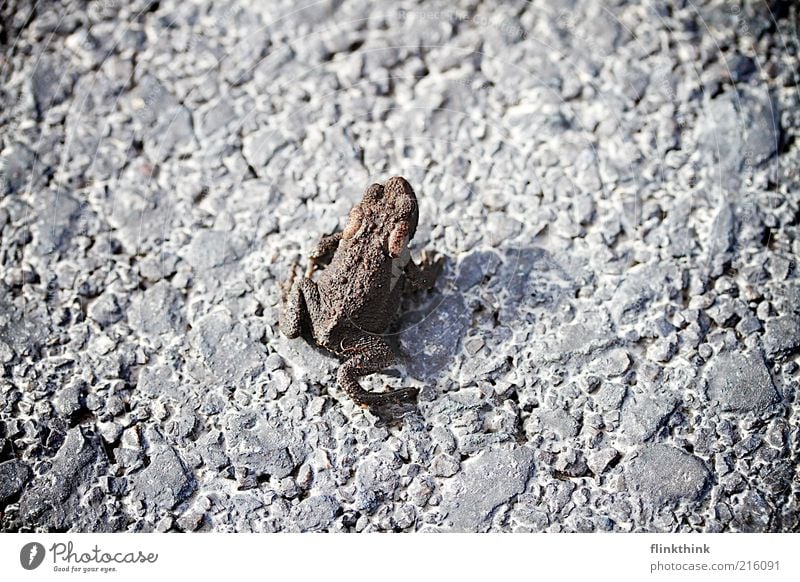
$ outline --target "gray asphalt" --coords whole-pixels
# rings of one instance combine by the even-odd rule
[[[338,531],[755,532],[800,530],[798,379],[800,344],[799,214],[800,188],[799,7],[787,1],[369,2],[332,0],[311,3],[111,0],[46,2],[10,1],[0,11],[0,531]],[[389,335],[401,359],[393,370],[364,379],[367,388],[420,387],[419,411],[384,419],[353,405],[335,385],[336,359],[277,331],[279,284],[322,235],[343,227],[348,210],[369,184],[395,175],[406,176],[420,200],[420,226],[411,251],[444,254],[446,267],[434,291],[409,297]]]

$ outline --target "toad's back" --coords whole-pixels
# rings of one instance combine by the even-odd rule
[[[387,328],[399,307],[400,297],[404,282],[403,266],[400,259],[393,259],[384,252],[380,240],[367,236],[361,236],[356,238],[342,241],[331,263],[320,275],[317,284],[324,309],[329,316],[325,318],[327,323],[319,327],[318,341],[326,340],[336,342],[341,335],[360,330],[371,333],[381,333]]]

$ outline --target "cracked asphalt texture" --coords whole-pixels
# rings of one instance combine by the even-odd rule
[[[800,173],[797,4],[776,0],[495,2],[250,2],[114,0],[43,2],[12,0],[0,7],[0,366],[0,531],[340,531],[755,532],[800,530],[798,383],[800,336],[799,221]],[[412,253],[439,252],[447,261],[435,291],[408,297],[390,336],[402,358],[396,369],[363,380],[371,390],[409,385],[422,388],[418,412],[382,419],[353,405],[335,385],[336,359],[277,331],[278,285],[324,234],[343,227],[346,213],[368,185],[394,175],[405,175],[418,193],[422,215]]]

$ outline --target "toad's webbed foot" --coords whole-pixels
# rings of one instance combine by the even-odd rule
[[[348,341],[343,344],[340,356],[346,358],[339,368],[337,376],[337,383],[355,403],[362,407],[379,406],[415,401],[420,391],[415,388],[403,388],[380,393],[370,392],[362,388],[358,382],[359,377],[379,371],[391,365],[395,359],[394,355],[386,342],[377,336],[364,335]]]
[[[410,261],[406,267],[406,276],[412,290],[427,290],[432,289],[443,268],[444,262],[444,258],[441,256],[430,257],[424,252],[420,264]]]

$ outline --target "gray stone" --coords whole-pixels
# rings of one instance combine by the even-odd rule
[[[779,103],[762,87],[758,89],[748,89],[744,91],[745,100],[742,106],[743,127],[745,128],[745,135],[744,164],[763,165],[777,153],[780,143],[780,136],[781,132]],[[742,103],[742,92],[734,97],[739,103]],[[745,167],[745,174],[750,173],[750,168]]]
[[[793,480],[797,474],[797,466],[788,459],[782,459],[775,462],[762,471],[761,477],[762,477],[766,490],[773,495],[779,495],[785,493],[791,486]]]
[[[218,310],[205,316],[195,323],[189,337],[191,344],[216,379],[225,383],[234,384],[253,379],[263,372],[266,358],[265,350],[259,342],[249,337],[246,329],[225,310]]]
[[[757,317],[750,315],[743,318],[736,326],[736,331],[743,336],[751,335],[756,332],[761,331],[762,327],[761,323]]]
[[[236,113],[227,99],[220,99],[214,103],[202,114],[200,126],[202,133],[206,136],[212,135],[220,129],[225,127],[227,124],[236,119]]]
[[[738,179],[741,162],[741,152],[743,148],[743,139],[741,126],[731,94],[724,94],[708,102],[701,129],[700,142],[708,154],[712,156],[718,163],[716,170],[725,182],[727,187],[734,188]]]
[[[79,520],[81,498],[104,469],[107,463],[102,446],[97,437],[85,434],[82,428],[76,427],[67,432],[65,439],[52,461],[50,470],[35,478],[22,493],[20,499],[20,518],[23,523],[60,530],[76,528],[80,531],[84,528],[98,528],[96,512],[85,510]]]
[[[189,511],[177,519],[177,525],[182,531],[187,532],[195,531],[203,524],[203,514],[195,511]]]
[[[144,457],[144,451],[139,436],[138,429],[133,426],[123,431],[120,441],[120,445],[115,451],[115,459],[120,466],[127,469],[132,470],[138,469],[143,463]]]
[[[97,425],[98,431],[106,443],[112,444],[117,441],[122,433],[123,429],[121,425],[115,422],[99,422]]]
[[[297,435],[268,422],[261,418],[257,419],[250,415],[231,416],[226,420],[227,428],[226,437],[228,454],[235,465],[244,468],[257,477],[269,476],[281,479],[290,475],[303,460],[303,446]]]
[[[501,506],[512,501],[515,496],[523,492],[534,470],[534,451],[526,447],[507,447],[498,449],[484,451],[477,456],[462,463],[462,471],[443,487],[442,499],[443,507],[447,511],[446,528],[455,531],[486,531],[496,510]]]
[[[316,495],[305,499],[293,508],[292,515],[294,519],[301,531],[325,531],[332,524],[335,517],[340,508],[340,506],[336,499],[328,495]]]
[[[627,389],[624,385],[616,383],[605,383],[595,395],[595,399],[603,410],[619,410],[621,404],[625,396]]]
[[[398,470],[401,465],[400,460],[386,449],[370,455],[359,463],[355,472],[356,494],[354,500],[354,507],[359,510],[370,514],[374,512],[382,501],[392,499],[398,483]]]
[[[784,315],[767,321],[765,325],[765,330],[763,340],[764,349],[767,357],[771,359],[788,355],[800,348],[800,316],[794,315]]]
[[[73,381],[59,391],[55,401],[57,411],[64,417],[70,417],[82,408],[81,400],[85,387],[83,381]]]
[[[134,294],[129,311],[128,320],[132,327],[147,336],[157,336],[169,332],[180,333],[185,329],[186,323],[183,311],[183,301],[179,292],[167,281],[159,281],[143,292]]]
[[[620,429],[623,435],[633,443],[642,443],[655,435],[659,428],[663,427],[672,413],[677,407],[679,400],[673,393],[663,391],[653,394],[634,394],[625,400],[622,407]]]
[[[425,505],[431,497],[435,488],[433,480],[430,478],[417,477],[412,481],[407,490],[408,501],[417,506],[421,507]]]
[[[186,260],[196,271],[203,272],[216,268],[230,265],[236,262],[242,256],[243,250],[242,241],[232,233],[219,230],[202,230],[193,237],[186,251]]]
[[[575,436],[579,433],[580,424],[578,420],[569,414],[569,412],[559,409],[541,409],[531,413],[531,420],[537,419],[540,422],[541,428],[555,432],[562,438],[567,439]]]
[[[159,247],[170,234],[170,225],[174,215],[173,201],[167,194],[161,191],[142,192],[139,187],[123,182],[115,191],[106,215],[109,223],[115,228],[117,236],[128,253],[139,254]],[[149,168],[141,167],[140,172],[153,171]]]
[[[772,290],[772,296],[773,300],[781,311],[789,311],[800,314],[800,283],[793,280],[778,283]]]
[[[45,339],[48,327],[41,319],[35,310],[30,308],[20,309],[11,301],[11,290],[0,281],[0,337],[5,344],[18,355],[25,355],[34,354]]]
[[[445,296],[435,303],[428,302],[426,310],[404,312],[397,324],[400,328],[399,339],[403,361],[412,377],[429,381],[436,379],[445,373],[460,345],[461,339],[466,331],[470,316],[470,312],[461,294],[454,293]]]
[[[736,444],[733,450],[736,455],[741,458],[748,456],[760,446],[762,442],[762,438],[758,435],[750,435]]]
[[[32,180],[34,168],[37,166],[34,153],[28,148],[22,144],[15,144],[11,150],[4,153],[0,159],[0,191],[3,195],[23,192],[29,187],[33,187]]]
[[[252,134],[245,136],[243,140],[243,153],[248,163],[256,172],[259,176],[264,175],[264,168],[275,155],[282,149],[288,146],[288,142],[279,127],[266,127]]]
[[[612,462],[619,458],[619,453],[616,449],[610,448],[606,448],[589,453],[587,460],[588,467],[596,477],[604,473],[608,468]]]
[[[153,282],[169,277],[175,274],[177,267],[178,257],[170,253],[160,252],[156,257],[150,256],[144,258],[139,264],[139,272],[143,278]]]
[[[431,470],[432,474],[442,477],[450,477],[457,473],[460,467],[460,461],[454,456],[446,454],[442,454],[435,456],[431,463]]]
[[[74,81],[74,71],[63,63],[55,62],[53,58],[45,56],[37,63],[30,81],[33,94],[40,117],[43,117],[47,110],[60,104],[65,100],[71,91]]]
[[[553,255],[544,249],[533,247],[509,248],[504,255],[502,264],[489,282],[489,289],[496,294],[500,307],[500,320],[512,325],[519,321],[521,315],[532,310],[543,309],[551,309],[562,300],[574,292],[575,284],[569,274]]]
[[[480,251],[471,253],[461,260],[458,266],[458,270],[455,282],[458,289],[466,291],[493,275],[501,261],[497,253],[490,251]]]
[[[674,336],[663,338],[658,338],[648,347],[647,354],[648,358],[657,362],[662,362],[662,363],[670,361],[677,351],[677,338]]]
[[[214,470],[218,470],[228,465],[230,461],[227,455],[223,433],[218,430],[213,429],[200,437],[197,442],[198,446],[198,451],[205,465]]]
[[[727,65],[730,72],[732,81],[737,82],[745,81],[755,73],[758,69],[757,65],[755,60],[747,56],[737,53],[728,61]]]
[[[547,360],[562,360],[566,358],[592,354],[613,345],[617,340],[613,329],[613,325],[606,313],[595,311],[586,311],[575,321],[567,325],[560,326],[551,341],[548,342],[548,347],[544,355]]]
[[[4,506],[20,493],[25,484],[31,478],[31,471],[28,465],[16,459],[11,460],[0,463],[0,507]]]
[[[120,306],[116,295],[112,293],[104,293],[90,304],[86,313],[103,328],[119,321],[123,316],[122,310]]]
[[[144,149],[150,159],[154,161],[163,161],[175,154],[188,152],[195,141],[191,114],[187,108],[180,106],[161,117],[152,129],[148,133],[144,141]]]
[[[553,466],[554,474],[561,477],[575,478],[585,476],[589,473],[589,468],[585,457],[582,452],[574,449],[570,449],[559,454]]]
[[[719,403],[722,410],[744,412],[751,411],[758,412],[779,401],[780,397],[760,353],[723,352],[717,355],[712,361],[708,370],[706,394],[708,398]]]
[[[140,372],[137,385],[137,390],[141,392],[142,396],[149,398],[154,397],[166,396],[176,400],[180,400],[183,392],[173,369],[169,366],[158,364],[154,364],[143,368]]]
[[[615,349],[606,354],[601,358],[595,361],[596,369],[596,373],[600,372],[609,377],[613,377],[620,376],[627,371],[631,364],[631,360],[628,352],[622,349]]]
[[[187,467],[174,448],[162,442],[158,442],[153,445],[155,449],[147,452],[150,458],[149,465],[134,475],[132,481],[132,495],[143,502],[147,508],[154,510],[158,509],[165,510],[173,509],[179,504],[187,500],[197,487],[197,483],[193,474]]]
[[[669,294],[677,285],[679,274],[672,266],[657,264],[650,264],[646,265],[639,265],[631,269],[620,279],[620,283],[611,301],[611,308],[614,319],[617,323],[629,323],[635,321],[649,306],[657,297]]]
[[[187,108],[183,106],[167,86],[153,76],[146,74],[141,78],[132,94],[133,100],[131,108],[134,112],[135,119],[145,127],[144,148],[150,159],[154,161],[162,161],[167,159],[174,153],[181,153],[189,151],[188,149],[194,142],[192,118]]]
[[[700,131],[699,140],[699,148],[718,162],[712,171],[716,182],[721,184],[727,191],[733,193],[737,192],[742,181],[742,170],[746,173],[752,172],[753,168],[764,165],[777,151],[781,130],[777,106],[765,88],[737,87],[736,91],[728,91],[712,99],[707,105],[705,113],[698,125]]]
[[[706,312],[714,323],[719,327],[732,327],[736,321],[736,304],[727,297],[724,296],[717,298],[714,304],[707,309]]]
[[[37,238],[40,251],[44,254],[65,252],[77,231],[79,221],[85,209],[77,200],[65,192],[48,190],[39,194],[38,198],[39,204],[39,219],[33,228]]]
[[[747,533],[761,533],[769,531],[771,509],[765,500],[758,492],[750,490],[745,493],[740,499],[738,504],[733,509],[733,516],[732,525],[735,531]]]
[[[672,446],[657,444],[644,447],[625,465],[625,474],[626,482],[632,491],[650,503],[656,506],[698,502],[707,494],[711,476],[705,464],[698,458]]]

